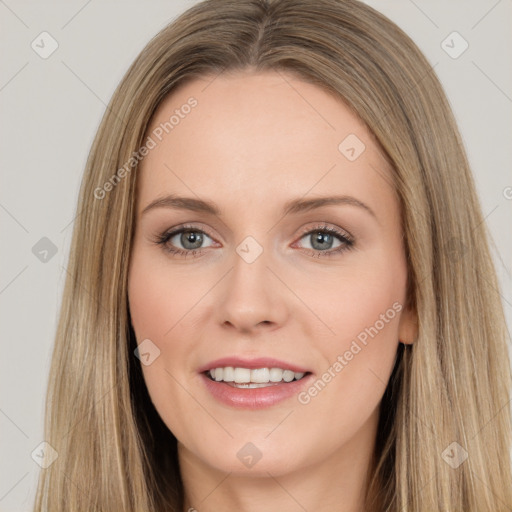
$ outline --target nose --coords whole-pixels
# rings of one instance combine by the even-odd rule
[[[224,327],[247,334],[256,332],[260,330],[273,330],[283,325],[286,321],[289,312],[287,301],[286,288],[276,276],[279,272],[274,268],[265,250],[253,261],[245,259],[236,252],[233,259],[233,267],[224,280],[217,310],[221,323]]]

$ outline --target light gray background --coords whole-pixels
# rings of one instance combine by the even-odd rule
[[[148,40],[175,17],[196,1],[74,1],[51,2],[0,0],[0,38],[3,51],[0,67],[1,151],[0,223],[2,231],[2,250],[0,254],[0,307],[2,340],[0,376],[0,511],[29,511],[32,507],[39,468],[30,455],[43,440],[43,402],[66,269],[80,180],[90,146],[106,104],[125,71]],[[413,38],[433,65],[445,88],[459,124],[475,177],[486,220],[496,244],[494,255],[508,322],[512,326],[511,230],[512,206],[512,133],[512,0],[372,0],[367,2],[393,20]],[[58,48],[48,59],[42,59],[30,46],[43,30],[49,32],[58,43]],[[442,49],[441,42],[456,30],[470,45],[460,57],[453,59]],[[32,247],[43,237],[48,237],[59,250],[44,264],[32,253]]]

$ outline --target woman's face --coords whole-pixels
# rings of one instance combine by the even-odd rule
[[[136,230],[129,269],[129,300],[132,323],[140,348],[144,377],[152,401],[162,419],[180,442],[180,457],[223,471],[277,476],[323,463],[333,467],[343,460],[352,462],[371,453],[376,432],[379,404],[393,368],[398,342],[412,343],[412,316],[405,309],[407,275],[398,202],[392,187],[391,171],[365,126],[342,103],[319,88],[285,73],[240,73],[194,80],[177,90],[161,104],[152,121],[145,156],[139,170]]]

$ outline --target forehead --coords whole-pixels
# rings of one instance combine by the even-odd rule
[[[277,201],[307,194],[321,194],[335,190],[340,193],[367,194],[391,186],[389,166],[368,129],[343,102],[319,87],[286,73],[269,71],[254,73],[244,72],[206,76],[190,81],[166,97],[153,116],[147,134],[156,144],[144,158],[140,167],[139,185],[142,202],[163,194],[178,191],[213,197],[220,202],[238,200],[260,206],[272,198]]]

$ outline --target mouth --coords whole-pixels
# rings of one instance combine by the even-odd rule
[[[200,375],[206,389],[213,398],[221,404],[236,408],[255,409],[266,408],[294,397],[312,381],[313,373],[305,368],[274,359],[262,358],[252,360],[237,358],[224,358],[210,363],[198,369]]]

